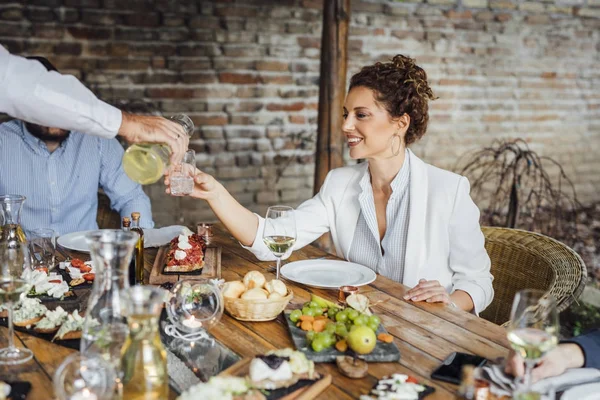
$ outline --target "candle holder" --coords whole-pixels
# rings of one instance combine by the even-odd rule
[[[56,370],[53,381],[56,394],[58,400],[108,400],[113,398],[114,392],[116,375],[113,366],[97,355],[84,355],[79,353],[75,353],[67,357]]]
[[[211,340],[206,332],[218,323],[222,317],[224,306],[222,294],[219,286],[221,282],[217,280],[200,280],[198,281],[180,281],[176,283],[170,291],[166,303],[167,314],[170,322],[165,328],[165,334],[188,341],[207,340]]]

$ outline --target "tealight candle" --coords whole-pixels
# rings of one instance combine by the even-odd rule
[[[190,316],[189,318],[185,318],[182,323],[185,326],[192,329],[201,328],[202,326],[202,322],[197,320],[196,320],[194,316]]]
[[[73,394],[69,399],[70,400],[97,400],[97,396],[93,393],[88,390],[90,389],[85,388],[84,389],[80,391]]]

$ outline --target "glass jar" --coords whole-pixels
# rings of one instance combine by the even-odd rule
[[[155,183],[162,177],[169,165],[169,161],[171,153],[170,147],[166,144],[148,143],[130,145],[123,156],[123,167],[126,174],[134,181],[143,185]],[[184,129],[186,134],[191,137],[194,130],[194,123],[187,115],[179,114],[168,118],[170,120],[179,123]]]
[[[117,389],[121,388],[119,380],[121,376],[120,366],[121,350],[128,336],[128,328],[125,316],[122,312],[122,300],[120,293],[130,288],[128,278],[128,269],[138,234],[119,230],[100,230],[87,233],[85,237],[90,250],[93,266],[96,273],[91,293],[89,298],[82,331],[80,352],[85,355],[99,355],[114,367],[117,377]]]
[[[166,293],[162,288],[147,286],[135,286],[121,293],[123,307],[122,312],[126,315],[129,329],[129,335],[121,351],[121,361],[123,392],[123,399],[158,400],[168,398],[168,384],[167,355],[159,334],[159,319]]]

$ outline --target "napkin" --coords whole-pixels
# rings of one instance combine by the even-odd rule
[[[144,229],[144,248],[153,247],[159,247],[168,243],[174,238],[180,234],[184,234],[189,235],[193,233],[191,230],[184,226],[178,225],[174,225],[156,229]]]
[[[573,368],[558,376],[546,378],[539,381],[532,385],[532,390],[545,395],[541,398],[545,400],[554,399],[551,395],[557,392],[564,392],[561,398],[570,400],[579,399],[583,399],[583,397],[570,397],[571,390],[578,389],[583,385],[594,385],[600,386],[600,371],[593,368]],[[504,365],[493,364],[477,368],[475,372],[475,377],[490,382],[490,391],[497,396],[511,396],[513,391],[518,387],[518,381],[504,372]],[[600,399],[600,395],[596,394],[596,397],[589,397],[589,399]]]

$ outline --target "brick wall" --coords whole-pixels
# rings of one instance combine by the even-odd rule
[[[170,114],[178,112],[188,113],[199,127],[191,145],[198,154],[198,166],[221,180],[242,204],[262,213],[268,204],[285,203],[294,205],[311,196],[314,165],[314,147],[307,139],[316,132],[321,23],[321,0],[242,0],[238,1],[142,0],[34,0],[15,2],[0,0],[0,42],[14,53],[46,56],[62,71],[76,75],[104,99],[118,105]],[[430,82],[439,99],[432,104],[429,132],[413,150],[427,161],[444,168],[453,169],[459,154],[488,145],[498,138],[525,138],[537,152],[557,159],[575,181],[583,202],[600,201],[600,156],[600,0],[437,0],[353,1],[349,45],[349,74],[356,72],[360,66],[401,53],[415,57],[430,75]],[[146,187],[153,201],[155,220],[160,224],[206,220],[214,218],[203,202],[165,196],[162,183]]]

